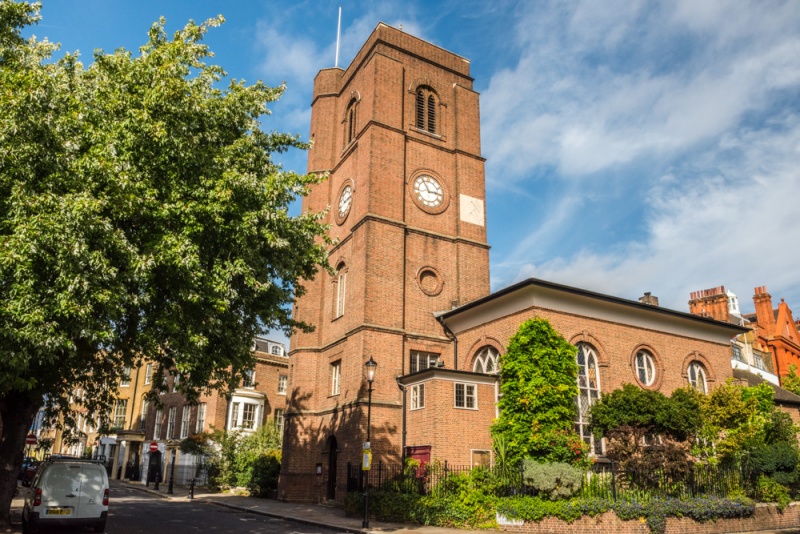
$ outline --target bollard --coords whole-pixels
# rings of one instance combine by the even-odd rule
[[[194,493],[195,484],[195,480],[193,477],[190,482],[189,497],[190,500],[193,499]]]
[[[155,490],[159,490],[160,475],[161,474],[157,472],[155,476],[154,484],[154,488]]]

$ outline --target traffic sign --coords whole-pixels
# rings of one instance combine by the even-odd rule
[[[25,441],[26,445],[35,445],[37,442],[37,436],[34,434],[28,434]]]
[[[158,451],[158,443],[154,441],[155,442],[151,442],[149,446],[149,450],[152,452],[154,452]]]

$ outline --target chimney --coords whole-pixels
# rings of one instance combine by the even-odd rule
[[[698,315],[715,319],[719,321],[730,322],[730,314],[727,297],[724,286],[719,286],[712,288],[690,293],[689,309],[691,314]]]
[[[761,328],[765,329],[769,336],[773,334],[775,323],[775,318],[770,294],[766,290],[766,286],[759,286],[754,289],[754,294],[753,299],[755,307],[757,322]]]
[[[651,292],[645,292],[643,296],[639,298],[639,301],[645,304],[658,307],[659,305],[658,297],[651,295]]]

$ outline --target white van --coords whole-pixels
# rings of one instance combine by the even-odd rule
[[[105,467],[100,462],[75,458],[55,458],[44,461],[39,467],[25,499],[22,517],[24,534],[36,532],[40,527],[61,526],[74,526],[93,527],[96,532],[103,532],[106,526],[109,497],[109,482]]]

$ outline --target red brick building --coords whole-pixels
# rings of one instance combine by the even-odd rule
[[[734,354],[735,359],[740,353],[742,360],[756,368],[752,372],[766,371],[781,377],[789,375],[789,365],[793,364],[800,367],[800,335],[797,324],[788,305],[783,299],[777,307],[773,306],[772,299],[765,286],[755,287],[753,298],[755,313],[743,314],[739,311],[738,300],[732,292],[726,291],[724,285],[692,293],[689,303],[691,313],[738,324],[748,327],[748,332],[737,339],[737,345],[741,347],[741,351]]]
[[[479,98],[473,89],[468,60],[380,23],[347,69],[323,69],[314,80],[308,171],[330,175],[303,200],[303,209],[320,212],[330,207],[330,262],[337,272],[308,281],[293,311],[294,317],[316,326],[312,333],[299,333],[291,339],[289,388],[279,498],[303,501],[344,500],[347,464],[359,465],[367,430],[368,392],[363,365],[372,357],[379,364],[372,394],[371,447],[375,460],[398,465],[404,456],[445,460],[459,464],[480,464],[492,462],[489,426],[497,414],[497,358],[522,321],[534,317],[546,317],[571,342],[580,346],[583,418],[575,423],[590,442],[584,411],[600,393],[630,382],[667,393],[688,383],[704,389],[731,376],[730,339],[745,330],[741,327],[658,307],[654,296],[635,302],[532,279],[490,295],[486,231],[484,162],[480,149]]]

